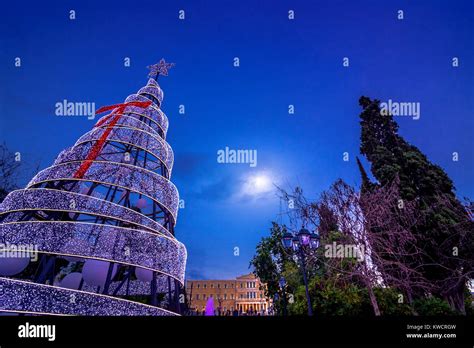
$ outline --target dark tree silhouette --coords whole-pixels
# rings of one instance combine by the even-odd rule
[[[2,143],[0,146],[0,201],[1,203],[8,193],[18,188],[17,185],[17,179],[18,173],[20,166],[20,162],[15,159],[15,154],[8,149],[6,143]]]
[[[391,115],[381,115],[379,100],[372,100],[366,97],[361,97],[359,102],[363,109],[361,115],[361,153],[366,156],[371,165],[371,170],[378,183],[374,184],[370,183],[366,174],[362,171],[363,183],[363,194],[378,185],[389,185],[397,178],[400,199],[406,202],[416,202],[418,215],[423,216],[410,230],[416,240],[417,246],[423,253],[420,271],[435,286],[433,293],[446,299],[454,309],[464,313],[464,293],[466,285],[472,275],[474,256],[474,226],[469,220],[464,208],[455,195],[453,183],[444,171],[438,165],[432,164],[420,150],[403,139],[398,133],[398,126]],[[404,262],[409,268],[412,261],[408,256]]]

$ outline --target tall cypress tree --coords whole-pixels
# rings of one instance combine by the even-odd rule
[[[371,164],[371,172],[381,186],[389,184],[398,176],[401,199],[418,202],[420,214],[423,218],[412,230],[417,239],[418,247],[425,251],[424,263],[421,268],[425,277],[437,287],[436,295],[443,297],[457,310],[464,312],[464,290],[473,268],[474,242],[474,230],[472,222],[468,219],[462,206],[455,196],[453,183],[441,167],[430,162],[418,148],[410,144],[398,134],[398,126],[391,115],[382,114],[378,100],[372,100],[366,97],[360,97],[359,102],[363,109],[360,115],[361,133],[360,151]],[[359,168],[363,177],[363,190],[370,186],[370,182],[359,161]]]
[[[362,179],[361,186],[361,190],[362,194],[369,192],[375,187],[376,187],[376,184],[372,183],[369,178],[366,171],[361,162],[359,158],[360,157],[356,157],[357,164],[360,172],[361,174],[361,181]]]

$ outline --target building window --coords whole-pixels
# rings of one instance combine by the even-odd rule
[[[224,300],[228,299],[227,298],[227,294],[224,294]]]
[[[199,294],[196,294],[196,300],[199,300]]]
[[[224,286],[225,289],[227,289],[227,283],[225,283]]]
[[[242,288],[245,286],[243,285],[245,284],[241,283],[240,286]]]
[[[197,286],[198,290],[200,288],[200,284],[198,282]]]
[[[211,288],[214,288],[214,284],[211,284]]]
[[[207,288],[207,284],[205,284],[207,283],[203,284],[203,288]]]
[[[217,287],[218,288],[220,288],[220,284],[218,282]]]

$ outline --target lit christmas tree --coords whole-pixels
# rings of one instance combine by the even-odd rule
[[[71,147],[61,152],[52,166],[40,171],[24,189],[11,192],[0,206],[0,242],[4,248],[0,260],[0,311],[26,313],[89,315],[173,315],[182,313],[186,247],[175,238],[174,233],[179,201],[178,191],[170,180],[173,163],[173,151],[165,140],[168,127],[168,119],[160,109],[164,94],[157,83],[158,75],[166,75],[173,65],[162,60],[158,64],[152,65],[147,85],[128,97],[124,103],[101,108],[95,113],[112,112],[98,120],[93,129],[85,134]]]

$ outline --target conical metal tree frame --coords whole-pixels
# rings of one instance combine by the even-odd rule
[[[82,136],[74,145],[60,153],[53,165],[38,173],[24,189],[11,192],[0,206],[0,243],[15,245],[34,245],[40,256],[19,274],[0,277],[0,311],[21,313],[67,315],[179,315],[183,309],[181,304],[186,260],[186,247],[175,238],[174,229],[177,217],[179,196],[176,188],[170,180],[173,163],[173,152],[166,139],[169,121],[160,108],[163,100],[163,93],[157,82],[158,75],[166,75],[172,64],[162,61],[152,66],[148,83],[136,93],[126,98],[125,102],[98,111],[109,110],[113,111],[99,120],[93,129]],[[107,272],[103,286],[90,284],[82,278],[76,289],[63,286],[61,277],[66,269],[78,272],[91,260],[107,262]]]

